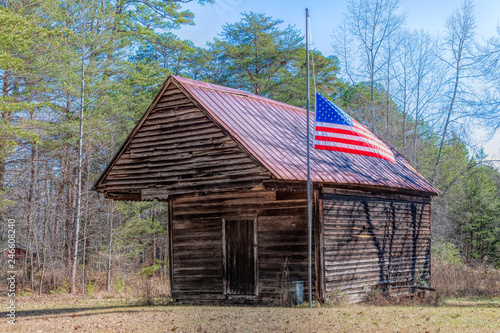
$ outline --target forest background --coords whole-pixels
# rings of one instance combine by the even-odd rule
[[[304,108],[306,97],[305,32],[279,19],[257,12],[242,13],[239,21],[224,24],[221,33],[203,48],[174,34],[183,26],[195,24],[195,13],[184,8],[194,1],[52,0],[2,0],[0,4],[0,211],[3,223],[0,227],[2,245],[8,242],[8,219],[15,220],[17,243],[25,247],[28,253],[19,264],[22,292],[50,293],[69,292],[91,293],[97,289],[121,291],[139,276],[155,279],[168,286],[168,235],[166,206],[160,202],[111,202],[90,189],[95,181],[155,96],[168,75],[173,74],[244,90]],[[423,175],[443,192],[433,202],[432,217],[433,259],[444,267],[498,269],[500,265],[500,174],[497,161],[490,158],[472,141],[472,130],[480,125],[493,136],[500,131],[500,30],[492,28],[491,37],[478,41],[475,35],[474,1],[459,2],[443,24],[445,32],[438,36],[405,28],[408,16],[398,0],[348,0],[342,21],[331,26],[334,55],[326,56],[316,49],[311,52],[315,87],[398,150]],[[214,6],[213,0],[198,0],[199,5]]]

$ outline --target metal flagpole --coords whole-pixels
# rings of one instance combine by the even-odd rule
[[[307,94],[307,180],[308,214],[308,284],[309,306],[311,309],[312,305],[312,262],[311,258],[312,250],[312,198],[311,200],[312,192],[312,183],[310,177],[310,133],[310,101],[309,66],[309,29],[308,25],[309,17],[309,11],[306,7],[306,50]]]

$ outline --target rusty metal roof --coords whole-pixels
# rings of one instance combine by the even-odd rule
[[[306,110],[242,91],[179,77],[173,75],[171,78],[187,91],[196,102],[222,127],[278,179],[283,180],[307,180],[306,167]],[[314,182],[341,184],[379,186],[391,188],[400,188],[437,194],[438,190],[414,169],[410,165],[407,160],[392,148],[397,164],[382,159],[338,152],[311,149],[311,177]],[[311,112],[311,133],[314,133],[314,120]]]

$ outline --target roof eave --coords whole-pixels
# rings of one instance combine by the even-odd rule
[[[424,197],[433,197],[439,195],[439,192],[398,187],[393,187],[381,185],[354,184],[348,183],[319,182],[314,182],[312,186],[316,189],[327,187],[352,190],[374,191],[378,191],[394,193],[398,193],[410,195],[414,195]],[[293,188],[294,191],[306,191],[307,189],[306,185],[307,181],[305,180],[294,180],[275,179],[264,181],[263,182],[265,188]]]

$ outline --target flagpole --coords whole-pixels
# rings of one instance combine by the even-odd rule
[[[309,11],[306,7],[306,55],[307,97],[307,189],[308,211],[308,285],[309,307],[312,308],[312,262],[311,258],[312,250],[312,198],[311,200],[312,192],[312,184],[310,176],[310,107],[310,95],[309,72]]]

